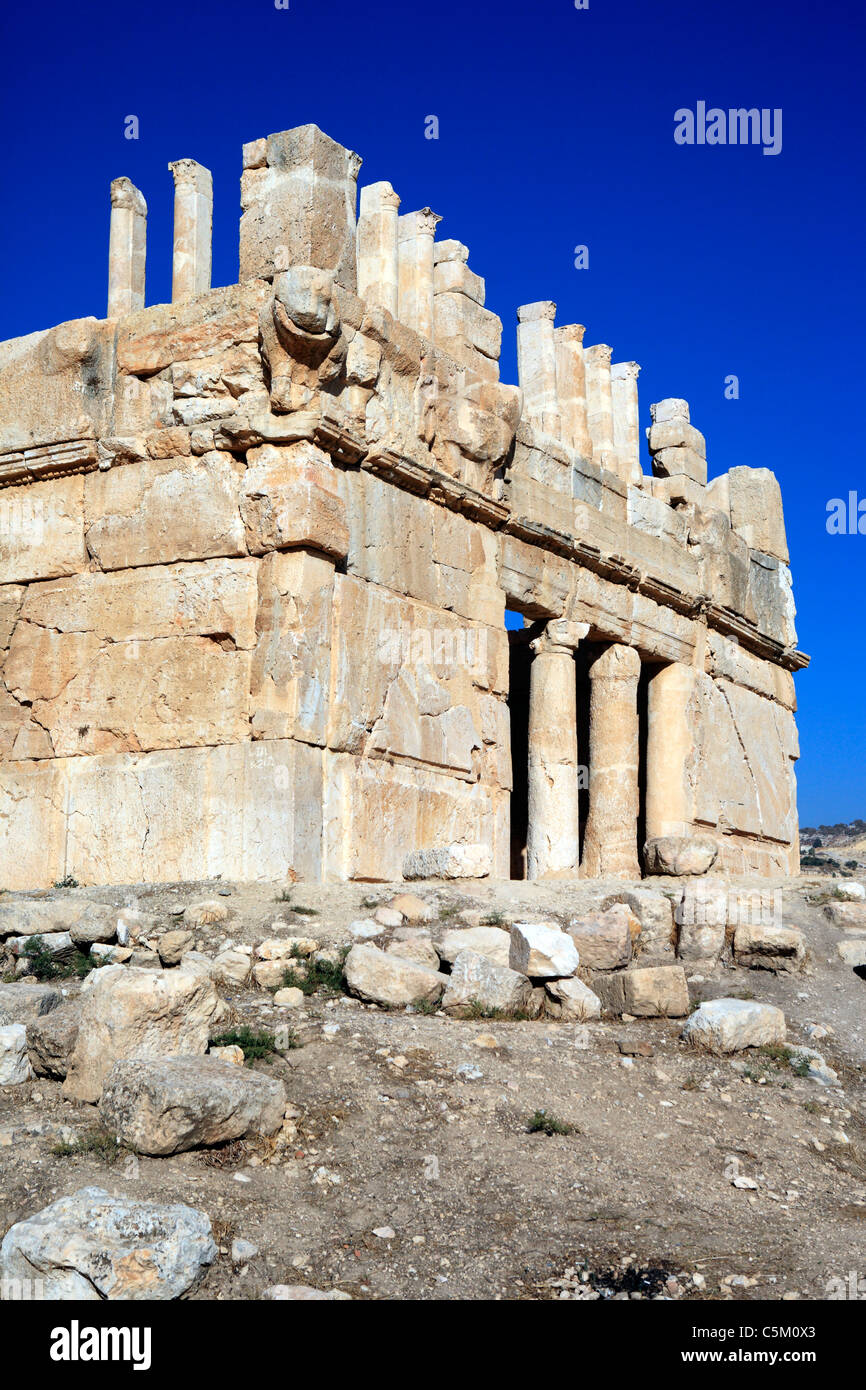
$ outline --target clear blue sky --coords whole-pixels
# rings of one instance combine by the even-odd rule
[[[429,204],[444,217],[439,234],[467,242],[473,268],[487,279],[488,303],[504,320],[503,376],[515,381],[514,323],[517,304],[550,297],[559,305],[558,322],[585,322],[588,341],[610,342],[618,359],[642,362],[641,406],[673,394],[690,400],[693,421],[707,436],[711,476],[737,464],[770,466],[782,480],[802,647],[813,655],[812,669],[798,677],[802,755],[798,770],[803,824],[866,816],[864,593],[866,536],[826,534],[827,500],[866,493],[863,445],[864,20],[861,3],[741,0],[712,5],[688,0],[596,0],[580,11],[571,0],[415,5],[387,0],[294,0],[282,11],[269,0],[73,5],[7,5],[0,29],[3,56],[0,340],[105,309],[110,179],[124,173],[142,188],[148,203],[148,302],[170,298],[172,183],[167,161],[191,156],[213,169],[215,189],[214,285],[236,281],[241,142],[310,121],[364,156],[360,182],[390,179],[408,210]],[[783,151],[766,157],[759,147],[679,146],[673,140],[675,110],[707,106],[783,108]],[[573,269],[573,247],[589,246],[589,270]],[[740,400],[724,400],[724,378],[739,376]],[[124,140],[124,117],[140,120],[140,140]],[[424,139],[425,116],[439,116],[439,140]]]

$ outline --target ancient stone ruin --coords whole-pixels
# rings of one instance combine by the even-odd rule
[[[228,878],[389,880],[436,875],[640,877],[643,844],[667,836],[710,836],[722,870],[774,876],[798,871],[794,671],[808,664],[797,648],[780,487],[767,468],[738,466],[707,483],[706,445],[681,398],[652,405],[648,472],[642,471],[636,362],[613,362],[609,345],[585,346],[583,325],[556,326],[553,302],[518,309],[519,387],[499,382],[501,321],[484,306],[485,286],[459,240],[436,238],[440,217],[428,208],[403,213],[391,184],[355,188],[361,160],[310,124],[244,146],[239,283],[211,289],[211,174],[191,159],[176,161],[172,304],[145,305],[145,199],[125,177],[111,184],[108,317],[79,319],[0,345],[0,626],[4,653],[0,742],[0,883],[9,889],[50,885],[69,876],[88,884]],[[523,630],[506,631],[505,609],[523,615]]]

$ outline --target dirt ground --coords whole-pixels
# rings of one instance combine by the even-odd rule
[[[820,902],[827,886],[818,877],[761,886],[782,891],[785,923],[805,929],[811,952],[804,974],[790,975],[725,967],[688,972],[692,1001],[734,995],[775,1003],[787,1014],[790,1042],[816,1046],[839,1075],[840,1086],[825,1086],[796,1074],[787,1061],[749,1052],[729,1061],[693,1052],[678,1039],[683,1021],[661,1019],[591,1023],[468,1021],[367,1006],[344,996],[310,995],[301,1011],[277,1009],[267,991],[227,991],[240,1022],[268,1030],[290,1022],[301,1045],[253,1064],[284,1080],[297,1115],[296,1147],[279,1160],[255,1143],[159,1159],[121,1154],[111,1163],[97,1153],[58,1155],[52,1149],[94,1130],[96,1110],[62,1099],[61,1083],[43,1079],[0,1089],[0,1232],[64,1194],[94,1183],[117,1195],[186,1202],[209,1213],[221,1253],[193,1298],[254,1299],[275,1282],[340,1289],[360,1299],[544,1299],[646,1292],[679,1298],[827,1298],[828,1280],[866,1274],[866,1087],[865,982],[839,959],[834,946],[846,933],[831,927]],[[197,933],[206,950],[221,940],[260,942],[276,919],[325,945],[349,943],[348,924],[407,885],[296,885],[288,902],[280,900],[281,885],[195,884],[67,890],[101,902],[138,906],[168,928],[185,905],[222,890],[230,920]],[[486,883],[409,885],[436,909],[435,940],[467,909],[569,920],[622,884]],[[562,1121],[571,1133],[528,1132],[537,1111]],[[232,1239],[252,1241],[260,1252],[242,1266],[232,1262]],[[650,1043],[653,1055],[623,1059],[620,1041]],[[805,1029],[817,1024],[832,1031],[814,1044]],[[757,1187],[734,1186],[736,1176],[749,1178]]]

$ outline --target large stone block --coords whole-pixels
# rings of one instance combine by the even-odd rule
[[[472,950],[463,949],[456,955],[442,1000],[442,1006],[447,1012],[460,1013],[474,1005],[483,1010],[514,1014],[528,1009],[532,994],[532,985],[525,975],[493,961],[488,957]]]
[[[36,482],[24,487],[10,487],[0,491],[0,584],[31,581],[78,573],[86,567],[88,559],[84,536],[84,476],[73,476]]]
[[[89,475],[85,481],[85,508],[87,520],[87,544],[105,571],[246,553],[245,531],[237,502],[245,469],[227,453],[212,452],[195,459],[151,460]]]
[[[297,738],[309,743],[325,744],[329,708],[334,568],[332,561],[306,551],[271,553],[261,561],[258,578],[259,595],[256,644],[252,663],[250,712],[255,739]]]
[[[786,1036],[785,1017],[781,1009],[771,1005],[746,1000],[722,998],[702,1003],[689,1019],[683,1031],[683,1038],[697,1048],[714,1053],[729,1053],[747,1048],[784,1043]]]
[[[369,1002],[392,1007],[401,1007],[420,999],[431,1002],[438,1001],[447,982],[447,977],[430,968],[408,959],[386,953],[371,944],[364,943],[353,946],[346,959],[345,968],[346,985],[351,993]]]
[[[0,343],[0,451],[23,450],[58,441],[79,440],[109,433],[113,399],[114,325],[90,317],[68,321],[48,330]]]
[[[294,265],[306,265],[334,271],[338,282],[354,292],[356,285],[355,240],[356,183],[361,161],[358,155],[336,143],[313,124],[267,136],[267,166],[244,171],[241,182],[242,214],[240,232],[240,278],[258,276],[269,277]]]
[[[267,445],[250,451],[240,499],[248,548],[253,554],[298,547],[307,547],[338,559],[346,558],[349,537],[345,514],[345,504],[338,488],[336,471],[327,456],[309,442],[301,441],[284,448]]]
[[[235,286],[217,288],[192,300],[151,306],[124,317],[117,327],[117,359],[120,372],[148,375],[161,371],[172,363],[205,358],[226,353],[239,344],[257,344],[259,332],[259,311],[272,294],[271,286],[262,281],[253,279]]]
[[[781,491],[777,478],[770,469],[739,466],[729,470],[727,491],[732,528],[746,541],[750,548],[763,552],[785,563],[789,560],[784,521]]]

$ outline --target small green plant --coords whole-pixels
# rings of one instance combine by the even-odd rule
[[[321,990],[327,994],[340,994],[343,990],[343,973],[345,959],[349,948],[342,948],[336,961],[322,959],[310,961],[305,974],[300,974],[292,967],[287,968],[283,977],[282,987],[292,987],[300,989],[306,997]]]
[[[548,1136],[559,1135],[569,1135],[574,1133],[574,1126],[543,1109],[537,1109],[529,1121],[527,1127],[527,1133],[542,1133]]]
[[[27,943],[22,953],[27,959],[29,972],[41,981],[74,977],[83,978],[97,967],[97,962],[88,955],[76,949],[70,957],[60,959],[47,949],[42,936],[33,936]]]
[[[297,1031],[293,1028],[288,1026],[281,1030],[279,1041],[279,1048],[281,1052],[300,1049],[304,1045]]]
[[[493,910],[481,917],[480,925],[502,927],[506,925],[504,914],[498,910]]]
[[[438,909],[438,918],[442,921],[447,921],[453,918],[459,911],[459,906],[455,903],[449,903],[442,906]]]
[[[55,1157],[91,1157],[112,1165],[126,1150],[113,1135],[102,1129],[95,1127],[76,1137],[73,1141],[60,1141],[52,1147],[51,1152]]]
[[[292,907],[292,911],[297,915],[314,917],[320,915],[319,910],[307,905],[297,904]]]
[[[429,1016],[435,1014],[439,1008],[439,1002],[420,997],[412,1001],[411,1007],[414,1012],[422,1015]]]
[[[681,1089],[685,1091],[696,1091],[700,1089],[700,1079],[693,1074],[690,1074],[682,1084]]]
[[[237,1046],[242,1049],[246,1064],[273,1054],[276,1050],[276,1042],[274,1034],[263,1030],[254,1030],[248,1025],[243,1025],[217,1036],[211,1040],[211,1046]]]
[[[68,874],[54,883],[54,889],[63,889],[78,888],[80,885],[73,875]]]
[[[811,1060],[806,1056],[789,1056],[789,1065],[796,1076],[803,1078],[807,1078],[810,1072]]]
[[[802,1108],[810,1115],[823,1115],[823,1107],[815,1101],[809,1100],[804,1103]]]
[[[282,889],[277,895],[275,901],[283,903],[290,903],[292,898],[292,889]]]

